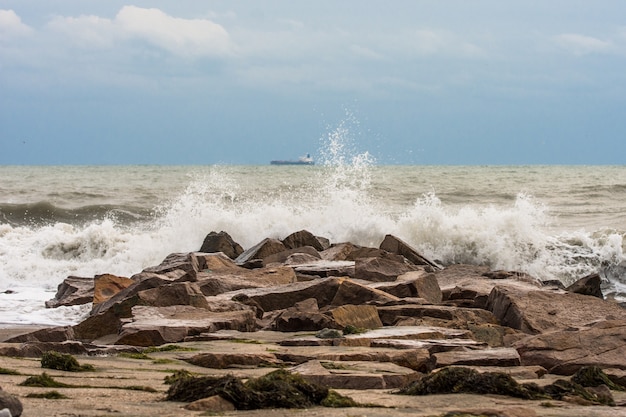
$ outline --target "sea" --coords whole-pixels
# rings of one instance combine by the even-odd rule
[[[45,301],[53,298],[60,283],[69,276],[88,277],[108,273],[128,277],[162,261],[169,253],[198,251],[207,233],[225,231],[246,249],[267,237],[280,239],[303,228],[334,243],[348,242],[377,248],[387,233],[403,239],[426,257],[445,266],[458,263],[486,265],[495,270],[523,271],[542,281],[560,280],[565,286],[591,273],[601,273],[605,297],[626,302],[626,264],[624,255],[626,230],[626,166],[481,166],[379,165],[368,152],[345,154],[332,149],[319,150],[315,166],[234,165],[180,166],[150,165],[114,166],[0,166],[0,324],[64,325],[77,323],[89,313],[89,306],[45,308]]]

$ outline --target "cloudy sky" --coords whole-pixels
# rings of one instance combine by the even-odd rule
[[[340,129],[357,152],[369,151],[379,164],[626,164],[626,2],[622,0],[472,0],[344,0],[294,1],[258,0],[196,1],[0,0],[0,164],[267,164],[270,159],[289,159],[308,152],[318,156],[329,135]]]

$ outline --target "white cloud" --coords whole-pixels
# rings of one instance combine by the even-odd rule
[[[411,49],[415,52],[421,55],[454,55],[468,57],[480,56],[484,54],[483,49],[472,43],[466,41],[457,35],[451,32],[441,30],[421,29],[415,31],[408,39],[411,45]]]
[[[228,33],[222,26],[207,19],[186,19],[173,17],[156,8],[147,9],[134,6],[124,6],[116,16],[115,21],[125,32],[147,41],[157,46],[179,55],[190,56],[223,55],[230,53],[231,47]]]
[[[22,22],[20,17],[12,10],[4,10],[0,9],[0,40],[28,35],[33,31],[30,27]]]
[[[142,8],[134,6],[123,6],[113,20],[96,16],[62,17],[56,17],[49,22],[48,27],[56,32],[66,34],[74,44],[84,47],[94,47],[98,48],[114,46],[120,42],[138,40],[143,41],[176,55],[187,57],[219,56],[231,54],[232,46],[228,33],[222,26],[207,19],[185,19],[171,16],[156,8]]]
[[[583,55],[591,53],[604,52],[608,51],[611,47],[611,43],[597,38],[578,34],[567,33],[556,36],[554,39],[557,44],[564,49],[577,55]]]

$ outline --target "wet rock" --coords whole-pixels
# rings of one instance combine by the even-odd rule
[[[441,269],[441,266],[434,262],[429,260],[420,254],[413,248],[405,242],[398,238],[392,235],[386,235],[380,245],[380,249],[403,256],[410,262],[415,265],[426,265],[436,270]]]
[[[242,302],[253,302],[259,305],[263,311],[283,310],[293,306],[297,303],[311,298],[315,298],[320,308],[324,306],[329,305],[334,298],[340,285],[346,279],[338,278],[327,278],[311,281],[299,282],[290,284],[264,288],[248,289],[238,291],[232,296],[235,301]]]
[[[415,267],[403,262],[400,262],[396,260],[378,257],[370,257],[368,258],[360,258],[355,260],[355,278],[377,282],[386,281],[384,282],[395,281],[399,276],[415,269]]]
[[[21,402],[17,396],[7,393],[9,392],[3,391],[0,387],[0,410],[7,409],[10,413],[10,417],[18,417],[22,415],[23,410],[23,406]]]
[[[215,253],[220,252],[222,253],[231,259],[235,259],[244,252],[243,248],[236,242],[232,238],[228,233],[221,231],[219,233],[212,231],[205,238],[199,251],[205,253]]]
[[[398,276],[397,281],[373,284],[372,287],[379,289],[387,293],[395,296],[399,298],[407,298],[412,297],[424,299],[430,303],[437,304],[442,302],[442,292],[439,286],[435,275],[431,273],[426,273],[423,271],[412,271]]]
[[[314,248],[317,251],[323,251],[326,249],[321,241],[315,236],[311,233],[306,230],[301,230],[291,234],[281,241],[287,249],[295,249],[307,246]]]
[[[143,272],[147,272],[170,277],[170,280],[175,281],[189,281],[193,282],[197,280],[196,274],[200,269],[197,256],[193,253],[172,253],[165,258],[162,263],[156,266],[145,268]]]
[[[271,264],[278,263],[284,264],[288,259],[294,255],[299,254],[304,255],[308,255],[307,257],[310,261],[308,262],[316,262],[321,259],[319,252],[311,246],[303,246],[297,248],[285,250],[268,256],[264,258],[264,264],[267,265]]]
[[[104,274],[100,275],[96,275],[94,279],[93,304],[98,304],[103,303],[118,293],[135,283],[135,281],[129,278],[116,276],[111,274]]]
[[[198,308],[203,308],[208,309],[209,307],[207,300],[197,284],[188,282],[179,282],[175,283],[167,284],[158,287],[142,291],[137,294],[140,301],[139,304],[149,306],[161,307],[179,305],[186,305]]]
[[[242,253],[235,259],[235,263],[240,265],[255,259],[263,259],[273,254],[285,251],[287,249],[283,243],[279,240],[275,239],[266,238],[252,247],[246,250]]]
[[[0,347],[0,356],[27,357],[41,357],[43,353],[52,350],[61,353],[76,355],[84,355],[90,352],[83,343],[78,341],[50,342],[45,342],[33,341],[19,344],[11,344],[7,343]]]
[[[602,280],[599,274],[595,273],[582,278],[575,282],[573,284],[566,288],[566,291],[572,292],[585,295],[593,296],[602,299],[604,298],[601,287]]]
[[[198,275],[198,284],[200,289],[205,296],[212,296],[242,289],[268,287],[289,284],[297,281],[296,275],[293,268],[280,266],[270,267],[262,267],[252,270],[247,269],[234,265],[236,269],[214,270],[200,272]]]
[[[45,302],[45,306],[48,308],[55,308],[61,306],[66,306],[81,305],[90,303],[93,301],[94,289],[94,279],[70,276],[57,286],[57,292],[54,298]]]

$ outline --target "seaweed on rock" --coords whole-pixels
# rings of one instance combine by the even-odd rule
[[[399,394],[412,395],[420,395],[454,393],[497,394],[510,396],[527,399],[544,398],[540,388],[534,384],[519,384],[509,375],[502,373],[491,372],[481,373],[469,368],[461,367],[448,367],[428,375],[410,384],[398,391]]]
[[[305,408],[317,405],[336,406],[354,406],[356,403],[347,397],[342,396],[324,386],[308,382],[300,375],[280,369],[269,373],[261,377],[251,379],[244,383],[239,379],[233,376],[213,377],[188,377],[179,379],[170,386],[165,400],[190,402],[216,395],[218,395],[234,404],[238,410],[247,410],[269,408]]]
[[[48,351],[43,353],[41,360],[41,364],[42,368],[74,372],[80,372],[93,371],[96,369],[91,365],[80,365],[78,361],[70,354],[65,354],[54,351]]]

